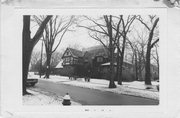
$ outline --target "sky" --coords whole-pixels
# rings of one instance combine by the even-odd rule
[[[88,30],[84,28],[80,27],[76,27],[75,30],[75,31],[70,32],[66,32],[66,33],[63,38],[62,41],[57,50],[60,50],[66,48],[70,46],[77,45],[80,47],[84,48],[91,47],[97,45],[101,45],[101,43],[95,40],[88,35]],[[88,26],[95,25],[91,23],[93,22],[87,21],[83,22],[78,25],[81,25]],[[38,27],[37,28],[35,24],[34,23],[31,27],[32,36],[33,36],[35,32],[36,32]],[[142,27],[139,26],[140,23],[136,21],[135,21],[133,25],[135,25],[132,27],[136,27],[137,30],[141,29]],[[35,49],[38,51],[41,46],[41,41],[38,41],[40,42],[36,45]],[[55,43],[55,46],[58,42],[58,36]],[[91,16],[89,17],[97,18],[97,16]],[[62,35],[57,35],[60,36]]]
[[[71,47],[77,47],[81,49],[94,46],[96,45],[100,45],[101,44],[97,41],[96,41],[90,37],[89,38],[88,31],[84,28],[77,27],[76,26],[75,31],[71,31],[67,32],[66,33],[63,38],[58,48],[57,47],[57,51],[60,51],[65,49],[70,46]],[[35,48],[35,50],[39,50],[41,46],[41,41],[39,41]],[[58,41],[58,37],[55,41],[56,41],[54,45],[57,45]],[[34,32],[36,31],[35,29]],[[60,34],[59,36],[61,36]]]

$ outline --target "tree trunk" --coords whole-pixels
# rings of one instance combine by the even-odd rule
[[[116,58],[117,63],[116,76],[118,82],[120,76],[119,72],[120,68],[120,62],[119,64],[120,61],[119,50],[117,54],[119,54],[117,56],[117,60]]]
[[[146,56],[146,60],[145,71],[145,84],[147,85],[151,85],[151,76],[150,63],[150,57],[151,49],[148,45]]]
[[[153,40],[154,31],[155,27],[156,27],[159,20],[159,18],[157,18],[154,23],[152,29],[150,31],[148,41],[147,48],[146,57],[145,72],[145,84],[147,85],[151,85],[151,74],[150,63],[151,49],[155,43],[157,43],[158,40],[157,39],[154,43],[153,41],[153,44],[151,44],[152,38]]]
[[[120,62],[119,75],[118,84],[121,85],[122,85],[122,74],[123,67],[123,63],[122,59],[123,61],[122,57],[123,59],[122,54],[120,58]]]
[[[110,79],[109,88],[116,88],[116,86],[114,82],[114,76],[115,78],[114,74],[115,76],[114,67],[114,54],[112,46],[111,45],[110,54]]]
[[[126,41],[126,33],[123,37],[123,45],[120,59],[120,68],[119,75],[118,84],[121,85],[122,85],[122,77],[123,79],[122,75],[123,65],[124,54]]]
[[[24,16],[23,19],[23,30],[22,34],[23,46],[23,72],[22,87],[23,89],[22,93],[23,95],[27,94],[26,87],[26,83],[28,74],[29,66],[31,55],[33,48],[30,44],[31,43],[30,40],[31,39],[30,36],[30,16]]]
[[[50,67],[51,57],[51,53],[49,51],[47,54],[46,69],[46,73],[45,77],[48,79],[49,79],[50,71]]]
[[[137,55],[135,50],[135,80],[136,80],[140,79],[138,77],[138,70],[137,59]]]
[[[23,44],[23,95],[27,94],[26,87],[26,83],[28,75],[29,68],[29,64],[31,59],[31,55],[33,48],[29,46],[28,48],[26,45],[26,50],[24,45]]]
[[[109,49],[110,55],[109,53],[110,61],[110,77],[109,88],[116,88],[116,86],[114,82],[115,73],[114,66],[114,52],[113,39],[112,24],[112,17],[110,14],[109,18],[106,14],[104,17],[106,24],[109,36],[108,35],[109,39]]]
[[[39,40],[47,23],[50,19],[53,16],[47,16],[45,20],[44,20],[39,28],[36,33],[34,37],[31,40],[30,24],[30,15],[24,15],[23,18],[23,30],[22,34],[23,50],[23,70],[22,87],[22,94],[24,95],[28,93],[26,90],[26,83],[28,75],[29,65],[31,59],[31,55],[34,47]]]
[[[116,58],[117,63],[116,76],[118,82],[120,76],[119,72],[120,66],[120,53],[119,49],[117,49],[117,60]],[[117,48],[119,48],[119,38],[117,41],[117,45],[118,47]]]

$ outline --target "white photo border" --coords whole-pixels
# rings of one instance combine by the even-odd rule
[[[41,114],[48,112],[52,113],[71,112],[92,112],[115,113],[119,113],[127,115],[131,112],[134,113],[144,113],[142,114],[150,113],[154,113],[160,114],[166,113],[167,105],[167,75],[166,77],[167,69],[167,29],[167,8],[112,8],[108,9],[102,8],[98,9],[98,8],[88,9],[82,8],[84,9],[64,9],[58,8],[60,9],[13,9],[13,11],[10,11],[9,16],[7,16],[7,21],[2,22],[9,22],[13,24],[12,28],[12,32],[20,29],[17,34],[12,34],[15,38],[11,41],[15,43],[15,45],[11,44],[9,46],[9,41],[3,39],[2,43],[3,43],[2,52],[4,53],[2,60],[3,63],[7,63],[7,65],[2,67],[3,68],[1,85],[2,89],[2,111],[20,112],[24,112],[28,113],[32,112],[43,113]],[[138,15],[145,15],[154,14],[158,15],[160,19],[159,23],[160,29],[160,76],[160,94],[159,105],[152,105],[154,106],[149,105],[143,106],[139,105],[135,106],[128,105],[128,106],[124,105],[114,106],[72,106],[68,107],[60,106],[24,106],[22,103],[22,58],[22,19],[23,15],[92,15],[96,13],[98,15],[109,14]],[[2,38],[8,38],[5,34],[9,32],[5,31],[2,31]],[[20,24],[16,23],[19,19],[21,20]],[[1,27],[5,28],[5,25]],[[3,47],[7,49],[3,49],[4,48]]]

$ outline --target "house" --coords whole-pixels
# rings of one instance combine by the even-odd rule
[[[85,72],[84,68],[83,64],[84,66],[84,61],[83,56],[84,58],[84,53],[81,51],[75,49],[69,48],[67,48],[64,53],[62,57],[63,63],[62,62],[63,69],[63,73],[62,71],[61,75],[70,76],[81,76],[85,75],[84,72]]]
[[[70,48],[67,48],[64,53],[62,57],[63,63],[62,61],[63,71],[61,71],[60,75],[69,76],[69,77],[74,76],[83,77],[100,78],[105,79],[109,79],[109,70],[110,64],[109,55],[109,51],[103,46],[96,46],[88,48],[82,50],[82,51]],[[134,65],[130,62],[126,60],[124,60],[123,65],[123,70],[122,74],[124,82],[125,81],[133,81],[135,78],[134,69]],[[114,64],[114,68],[116,72],[117,65],[116,61]],[[155,68],[157,68],[154,65],[154,69],[153,73],[157,73]]]
[[[122,71],[122,77],[123,81],[133,81],[135,79],[134,76],[134,70],[132,69],[134,69],[132,64],[129,62],[125,61],[123,62]],[[108,79],[110,75],[109,74],[110,62],[102,64],[101,65],[100,67],[102,78],[107,79]],[[116,74],[117,66],[117,62],[114,62],[113,66],[114,64],[114,70]],[[117,80],[117,78],[114,79]]]
[[[84,52],[84,58],[85,64],[84,62],[85,68],[88,68],[91,72],[90,76],[96,78],[101,78],[100,69],[101,64],[109,62],[109,58],[108,55],[109,55],[109,51],[103,46],[93,46],[95,47],[91,47],[86,49],[84,49],[85,54]]]
[[[99,72],[99,67],[101,64],[109,61],[108,56],[108,50],[106,49],[102,46],[95,46],[93,47],[84,49],[83,51],[78,50],[70,48],[67,48],[64,53],[62,57],[63,63],[62,62],[63,70],[64,70],[61,74],[61,75],[72,76],[81,76],[96,77],[100,77]],[[89,73],[90,72],[92,73]]]
[[[83,63],[83,54],[84,56],[83,52],[75,49],[69,48],[67,48],[64,53],[62,57],[63,61],[62,65],[64,66],[73,65],[82,65]]]
[[[55,66],[57,67],[51,68],[51,72],[53,72],[50,74],[59,75],[61,72],[62,74],[64,70],[63,69],[63,65],[62,67],[63,60],[62,60]]]

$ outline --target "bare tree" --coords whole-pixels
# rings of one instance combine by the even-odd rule
[[[39,70],[39,65],[37,65],[38,61],[40,60],[41,52],[39,51],[35,51],[35,49],[32,53],[31,57],[31,61],[30,62],[31,66],[30,70],[33,70],[31,71],[35,70]]]
[[[90,27],[85,26],[81,26],[91,31],[89,34],[92,38],[100,42],[105,48],[109,50],[110,68],[110,73],[111,77],[110,86],[114,86],[112,81],[114,81],[114,78],[117,77],[118,79],[118,84],[122,85],[122,68],[124,56],[124,54],[126,43],[127,35],[130,29],[130,27],[135,19],[136,16],[134,15],[129,15],[126,20],[123,17],[123,15],[117,16],[107,15],[105,15],[96,20],[91,18],[88,18],[86,15],[86,18],[94,23],[94,25]],[[118,51],[116,58],[117,62],[117,68],[116,75],[118,76],[114,76],[114,65],[115,57],[114,52],[117,47]],[[104,41],[103,39],[107,39],[109,41]],[[120,41],[120,40],[122,36],[122,41]],[[104,43],[107,42],[108,42],[108,44]]]
[[[143,28],[138,28],[139,30],[134,29],[136,36],[133,36],[133,37],[135,40],[136,46],[135,44],[137,58],[136,59],[136,67],[137,75],[138,79],[137,77],[138,81],[140,79],[141,81],[143,77],[142,76],[142,71],[144,70],[145,66],[145,61],[146,63],[145,57],[145,53],[146,55],[145,49],[147,45],[148,32],[145,32],[147,31]]]
[[[96,40],[100,42],[109,52],[108,55],[109,53],[110,65],[110,71],[109,69],[110,73],[109,88],[116,88],[116,86],[114,82],[115,75],[114,66],[114,56],[115,44],[115,40],[113,32],[114,28],[113,30],[113,18],[112,20],[113,16],[111,15],[105,15],[102,17],[97,18],[99,19],[93,19],[86,16],[83,16],[88,20],[90,21],[94,24],[91,26],[85,26],[79,25],[79,27],[82,27],[87,29],[91,32],[89,32],[90,37],[91,37]],[[107,41],[103,41],[103,39],[109,40]],[[108,42],[108,44],[105,44],[105,42]]]
[[[124,15],[120,15],[120,21],[122,21],[122,31],[120,28],[120,24],[117,25],[116,28],[113,29],[117,30],[116,32],[119,37],[118,37],[116,45],[118,50],[117,63],[117,72],[118,84],[121,85],[122,85],[122,71],[124,58],[124,54],[126,45],[127,36],[130,30],[130,28],[132,24],[136,17],[135,15],[128,15],[126,20],[123,16]],[[122,45],[119,44],[119,42],[121,35],[122,37],[122,43],[121,43]]]
[[[158,35],[155,40],[155,34],[154,36],[155,29],[159,26],[157,26],[159,19],[159,17],[153,16],[151,15],[149,16],[150,20],[150,25],[149,27],[147,22],[146,24],[143,19],[139,16],[137,19],[146,27],[149,32],[148,42],[147,44],[146,57],[145,72],[145,84],[147,85],[151,85],[151,71],[150,67],[151,63],[150,64],[151,54],[151,50],[154,46],[159,40],[159,39]]]
[[[45,31],[42,37],[43,37],[44,42],[45,46],[46,54],[46,71],[45,78],[49,78],[50,72],[51,57],[52,55],[56,50],[60,44],[63,38],[67,31],[69,31],[70,25],[71,27],[74,22],[74,16],[67,17],[61,16],[54,16],[49,22],[46,26]],[[36,17],[34,17],[36,22],[40,25],[44,18],[43,16],[40,16],[40,18]],[[55,46],[55,43],[56,39],[58,43]]]
[[[138,52],[137,54],[138,50],[137,52],[138,49],[137,44],[134,40],[134,42],[129,40],[127,40],[127,42],[130,46],[132,51],[132,56],[131,54],[132,61],[131,59],[133,66],[134,64],[134,69],[132,69],[136,72],[134,72],[135,74],[135,79],[138,80]]]
[[[34,47],[40,39],[42,35],[47,23],[48,23],[52,16],[47,16],[42,22],[38,29],[33,38],[31,38],[30,21],[30,15],[24,15],[23,18],[23,29],[22,33],[23,47],[23,72],[22,87],[23,89],[22,93],[23,95],[27,94],[26,87],[26,82],[28,73],[29,65],[31,57],[32,52]]]
[[[114,82],[114,73],[115,75],[114,68],[114,52],[115,48],[113,44],[113,32],[112,19],[112,15],[109,16],[105,15],[104,14],[104,18],[106,25],[107,31],[109,38],[108,36],[109,40],[109,44],[110,58],[110,79],[109,88],[116,88],[116,86]]]

